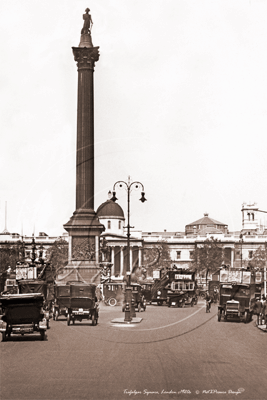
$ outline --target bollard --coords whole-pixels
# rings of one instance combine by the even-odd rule
[[[132,319],[131,316],[131,312],[129,303],[126,303],[125,308],[125,316],[124,321],[130,323]]]
[[[131,299],[132,295],[131,292],[131,288],[127,287],[125,290],[125,317],[124,321],[130,323],[132,319],[131,312]]]

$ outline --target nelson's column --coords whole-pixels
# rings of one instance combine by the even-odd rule
[[[98,283],[100,278],[99,259],[99,237],[105,228],[99,221],[94,210],[94,95],[93,76],[95,63],[99,58],[99,47],[94,47],[92,43],[91,33],[92,21],[88,7],[83,15],[84,23],[81,33],[81,37],[79,47],[73,47],[74,60],[77,62],[78,72],[78,94],[77,117],[77,139],[76,162],[76,209],[70,219],[64,226],[69,234],[69,257],[68,264],[65,268],[63,274],[58,276],[58,280],[62,282],[77,280],[85,282],[94,282]]]

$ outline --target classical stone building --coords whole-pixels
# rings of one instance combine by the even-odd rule
[[[112,264],[111,275],[115,277],[124,276],[126,272],[127,264],[127,237],[125,233],[125,220],[124,213],[120,205],[110,200],[110,193],[109,195],[109,199],[98,207],[96,213],[100,223],[105,226],[105,232],[101,234],[101,238],[106,240],[110,251],[110,260]],[[142,266],[142,256],[143,242],[141,232],[131,232],[130,243],[130,269],[132,270],[134,266]]]
[[[255,203],[251,204],[244,203],[241,210],[242,222],[240,231],[230,232],[226,223],[222,223],[210,217],[207,213],[201,218],[185,226],[185,231],[167,232],[169,231],[157,232],[149,232],[135,231],[131,230],[130,245],[130,266],[132,271],[134,266],[139,266],[143,265],[143,255],[145,250],[156,246],[162,242],[166,243],[169,249],[172,265],[183,268],[187,268],[190,266],[192,254],[196,245],[200,245],[208,238],[212,237],[218,239],[222,244],[224,248],[225,259],[224,262],[232,267],[238,267],[245,266],[248,261],[253,257],[253,253],[261,246],[265,246],[267,242],[267,231],[265,221],[261,216],[260,211]],[[110,198],[100,205],[96,212],[100,224],[104,225],[105,230],[101,235],[100,240],[105,240],[109,251],[109,258],[112,265],[111,275],[114,277],[121,277],[125,275],[127,263],[127,239],[125,227],[126,223],[123,208],[116,202],[115,204]],[[68,240],[67,234],[56,237],[51,237],[44,233],[40,233],[35,237],[37,258],[42,253],[45,258],[46,249],[52,245],[55,240],[63,239]],[[14,243],[23,238],[17,233],[10,233],[5,229],[0,236],[0,247]],[[30,260],[31,254],[32,236],[24,236],[26,256]]]

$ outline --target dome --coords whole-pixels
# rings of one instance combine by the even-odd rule
[[[96,213],[99,218],[112,217],[116,217],[124,219],[124,213],[122,209],[119,204],[116,203],[111,200],[107,200],[107,201],[101,204],[98,208],[96,212]]]

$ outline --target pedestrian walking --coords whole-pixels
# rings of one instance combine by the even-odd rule
[[[261,325],[261,319],[262,307],[262,303],[260,299],[256,299],[256,300],[253,310],[253,315],[254,313],[257,317],[256,326]]]

